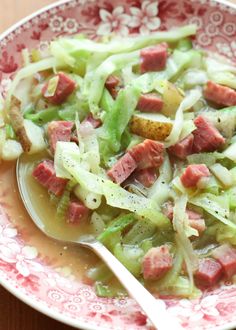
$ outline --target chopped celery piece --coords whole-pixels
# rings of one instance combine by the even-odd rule
[[[187,160],[189,164],[204,164],[209,167],[210,166],[214,165],[216,162],[216,161],[225,158],[223,157],[225,156],[218,152],[214,152],[210,153],[204,153],[194,154],[187,156]]]
[[[226,193],[223,194],[227,194],[227,195],[229,199],[229,204],[230,210],[231,210],[235,211],[236,209],[236,187],[234,187],[230,189],[224,192]]]
[[[116,286],[112,284],[104,284],[100,282],[96,282],[95,285],[95,291],[98,296],[101,297],[107,298],[122,297],[127,295],[127,293],[121,285],[117,286],[116,284]]]
[[[190,282],[189,279],[183,276],[179,276],[175,283],[166,288],[160,289],[158,289],[158,293],[164,296],[167,295],[167,296],[171,295],[175,295],[176,296],[190,298],[192,299],[197,298],[201,296],[202,292],[194,286],[192,287]]]
[[[94,281],[99,281],[103,282],[108,281],[112,278],[113,274],[107,266],[103,263],[102,263],[97,266],[93,268],[90,268],[87,273],[88,278],[92,279]]]
[[[68,182],[62,196],[61,197],[58,203],[57,209],[56,212],[56,216],[58,220],[63,221],[66,219],[66,215],[68,208],[70,200],[70,195],[72,191],[76,184],[73,180],[72,180]]]
[[[114,255],[134,276],[139,277],[141,273],[141,260],[144,254],[143,250],[138,247],[139,246],[131,245],[122,245],[119,243],[115,245],[114,251]]]
[[[42,110],[36,113],[25,114],[25,119],[27,119],[39,124],[43,125],[44,124],[54,120],[58,120],[60,119],[59,114],[59,108],[57,107],[52,107],[44,110]]]
[[[219,195],[220,191],[221,187],[222,188],[220,183],[214,176],[210,176],[207,184],[203,191],[206,193],[209,193],[215,195]]]
[[[187,38],[183,38],[185,39],[180,39],[180,40],[177,45],[177,49],[179,49],[181,51],[187,51],[193,48],[192,42],[191,39]]]
[[[133,225],[133,226],[124,237],[123,239],[123,243],[132,245],[137,245],[142,241],[145,239],[152,237],[156,231],[156,226],[146,220],[140,220]]]
[[[103,233],[100,234],[97,239],[101,241],[105,240],[111,235],[112,235],[117,232],[122,232],[126,227],[130,225],[135,221],[135,217],[134,214],[130,213],[130,214],[123,215],[118,217],[117,219],[113,220],[103,232]]]

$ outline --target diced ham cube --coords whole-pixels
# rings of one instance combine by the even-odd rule
[[[228,244],[224,244],[213,250],[212,255],[213,259],[214,258],[222,265],[224,273],[225,274],[227,278],[231,278],[232,276],[236,274],[236,249],[231,246]]]
[[[168,148],[168,151],[173,155],[179,158],[180,159],[185,160],[188,155],[192,154],[192,153],[194,138],[193,134],[189,134],[189,135],[176,144]]]
[[[193,165],[188,165],[184,172],[181,176],[180,179],[184,187],[189,188],[193,188],[197,187],[198,184],[201,179],[206,177],[206,178],[210,176],[210,173],[206,165],[204,164],[191,164]]]
[[[132,156],[128,153],[127,153],[119,159],[107,173],[110,178],[116,183],[119,184],[125,181],[137,167],[137,165],[135,161]]]
[[[79,224],[83,221],[87,219],[89,215],[89,210],[83,203],[78,200],[74,201],[71,201],[69,204],[67,215],[67,222],[71,224]]]
[[[135,180],[139,181],[142,185],[148,188],[152,186],[155,181],[156,181],[157,177],[156,169],[154,168],[148,168],[146,169],[138,170],[134,172],[134,180]]]
[[[59,105],[66,101],[66,100],[70,94],[72,94],[76,87],[76,83],[69,77],[63,73],[61,72],[56,75],[57,78],[58,76],[58,83],[56,89],[56,90],[53,96],[47,96],[48,83],[45,84],[42,89],[42,93],[47,100],[51,103],[54,104]]]
[[[106,87],[114,99],[115,99],[118,93],[118,88],[117,88],[120,83],[120,81],[119,77],[118,77],[114,75],[110,75],[107,79],[105,83],[105,87]]]
[[[113,88],[119,85],[120,81],[119,77],[118,77],[114,75],[110,75],[107,79],[105,83],[105,87],[109,90],[111,89],[109,88]]]
[[[74,123],[73,122],[65,121],[53,121],[49,123],[47,131],[49,139],[50,148],[52,153],[54,153],[56,149],[56,145],[58,141],[69,142],[71,138],[71,132],[74,125]]]
[[[94,118],[93,114],[91,113],[90,112],[86,118],[85,118],[83,122],[90,122],[88,123],[92,124],[93,128],[95,129],[101,126],[102,124],[102,123],[101,119],[98,119]]]
[[[49,187],[49,182],[53,175],[54,177],[55,173],[55,169],[54,166],[53,161],[49,160],[44,160],[35,167],[37,168],[34,169],[32,174],[35,179],[43,186],[47,188]]]
[[[207,119],[200,115],[194,121],[194,123],[197,128],[193,132],[194,137],[193,148],[193,152],[197,153],[201,152],[205,152],[214,151],[216,150],[225,143],[225,139],[224,138],[219,132]]]
[[[217,261],[211,258],[204,258],[199,260],[199,263],[198,268],[194,276],[196,283],[200,286],[207,287],[211,287],[218,283],[221,278],[223,274],[223,269],[220,263]]]
[[[163,154],[164,150],[164,146],[163,143],[162,143],[148,139],[141,143],[135,146],[127,152],[133,157],[133,159],[136,161],[138,169],[143,169],[152,167],[159,168],[163,162],[164,159]]]
[[[156,280],[162,277],[163,276],[172,268],[173,264],[173,258],[170,252],[169,247],[168,245],[163,245],[159,247],[154,247],[150,249],[144,257],[142,263],[142,270],[144,279],[149,280]]]
[[[211,81],[208,81],[204,89],[204,96],[207,100],[212,101],[220,105],[225,106],[232,106],[236,105],[236,92],[234,89],[224,86],[218,84]]]
[[[194,211],[186,209],[186,212],[188,216],[189,220],[189,224],[192,228],[197,230],[200,235],[206,228],[205,221],[200,214]],[[173,218],[173,204],[170,202],[166,202],[163,208],[163,212],[172,222]]]
[[[59,178],[61,177],[56,177],[56,173],[54,176],[53,175],[49,181],[49,185],[48,188],[49,192],[51,192],[55,195],[57,196],[61,196],[63,193],[68,181],[67,179]]]
[[[164,69],[165,68],[168,54],[167,48],[168,50],[168,46],[166,43],[162,43],[155,46],[142,49],[140,53],[141,57],[141,64],[140,68],[142,73],[152,71],[159,71]]]
[[[155,94],[153,93],[149,93],[151,94],[142,94],[139,99],[137,106],[137,109],[142,112],[159,112],[162,110],[163,104],[163,100]]]
[[[69,180],[57,177],[56,178],[56,173],[53,162],[50,160],[46,160],[37,165],[32,174],[37,181],[51,192],[57,196],[60,196],[63,192],[68,181]]]

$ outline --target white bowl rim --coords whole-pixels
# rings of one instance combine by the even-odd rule
[[[86,330],[107,330],[107,327],[102,328],[95,325],[91,325],[86,322],[79,320],[75,320],[65,315],[61,315],[59,312],[44,306],[41,302],[35,301],[30,297],[16,289],[15,287],[2,279],[0,279],[0,284],[9,292],[14,296],[26,304],[30,307],[43,314],[55,320],[63,323],[69,326],[76,328],[80,328]],[[8,35],[24,24],[31,20],[35,17],[49,10],[62,5],[69,3],[74,0],[60,0],[52,4],[46,6],[25,17],[14,24],[2,33],[0,35],[0,42]],[[234,321],[223,326],[215,327],[214,330],[227,330],[232,329],[236,327],[236,322]],[[236,9],[236,3],[232,3],[231,1],[225,0],[213,0],[214,2],[225,5],[232,8]]]

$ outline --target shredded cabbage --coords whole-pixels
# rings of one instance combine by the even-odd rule
[[[200,99],[201,95],[200,91],[198,90],[191,90],[181,103],[176,113],[174,124],[170,134],[166,139],[165,146],[168,147],[175,144],[179,141],[182,129],[183,129],[184,118],[183,115],[184,111],[188,110]]]
[[[107,155],[111,156],[113,152],[118,152],[120,148],[121,144],[121,138],[137,105],[140,93],[139,89],[133,86],[129,86],[124,89],[120,91],[118,96],[114,103],[112,109],[105,116],[103,125],[100,132],[100,152],[103,159],[106,159]]]
[[[74,67],[78,61],[83,61],[88,60],[93,56],[90,54],[100,54],[100,62],[104,61],[105,58],[113,54],[116,54],[130,52],[152,45],[165,41],[168,42],[174,42],[182,38],[196,34],[196,25],[187,25],[182,27],[168,31],[157,32],[146,36],[128,37],[124,39],[117,38],[112,41],[108,43],[99,43],[92,41],[88,39],[68,38],[61,38],[51,43],[51,54],[58,60],[63,63],[72,67]],[[97,65],[100,63],[96,55],[97,63]]]
[[[209,79],[217,83],[236,89],[236,70],[235,66],[224,63],[208,57],[205,61],[205,64],[207,71]]]
[[[79,148],[74,144],[74,147],[69,151],[65,145],[64,150],[62,145],[62,149],[61,156],[57,158],[60,164],[58,169],[62,168],[68,172],[64,177],[68,178],[68,174],[74,178],[81,186],[89,191],[93,192],[100,195],[104,195],[106,199],[108,205],[118,208],[128,210],[133,212],[139,216],[148,219],[152,222],[158,226],[168,225],[169,223],[168,219],[161,213],[159,208],[155,204],[152,200],[144,197],[138,196],[135,194],[130,193],[116,184],[100,176],[91,173],[83,168],[78,160],[80,156]]]
[[[26,78],[30,77],[39,72],[42,71],[49,69],[55,68],[59,66],[59,62],[54,58],[53,57],[51,58],[47,58],[38,62],[34,63],[32,63],[18,71],[12,83],[7,96],[6,103],[7,108],[9,108],[10,104],[11,98],[14,94],[16,88],[20,81]]]
[[[148,197],[154,201],[160,206],[169,199],[170,193],[170,188],[169,184],[172,178],[172,170],[168,155],[166,155],[164,161],[159,170],[159,177],[148,191]]]
[[[185,229],[185,225],[188,228],[186,216],[186,207],[188,199],[186,195],[179,196],[181,197],[176,197],[174,202],[173,219],[173,226],[177,233],[176,236],[176,240],[182,254],[184,258],[189,277],[191,292],[194,287],[193,276],[193,272],[197,269],[198,265],[198,259],[194,251],[191,243],[186,234]]]
[[[215,218],[216,219],[220,221],[226,225],[230,228],[236,229],[236,224],[229,220],[230,213],[229,212],[229,199],[227,195],[220,196],[216,196],[212,194],[208,193],[203,193],[205,194],[200,194],[195,197],[191,198],[189,201],[189,203],[197,206],[200,207]]]

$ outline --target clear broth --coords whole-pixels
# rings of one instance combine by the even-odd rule
[[[0,199],[0,203],[5,209],[11,220],[12,225],[17,228],[19,234],[26,244],[36,247],[43,262],[58,268],[69,267],[71,271],[78,279],[85,278],[85,274],[86,270],[97,264],[99,260],[94,253],[86,249],[70,244],[66,246],[54,240],[49,238],[38,229],[35,225],[25,209],[20,197],[17,185],[15,172],[16,166],[15,162],[4,162],[0,164],[0,182],[1,186]],[[64,239],[75,238],[88,229],[86,222],[81,226],[70,225],[56,220],[55,215],[56,209],[51,203],[46,190],[39,185],[31,175],[33,166],[43,155],[39,156],[28,156],[24,159],[25,165],[28,170],[25,178],[27,186],[29,190],[29,195],[33,205],[44,223],[48,233],[53,233]]]

